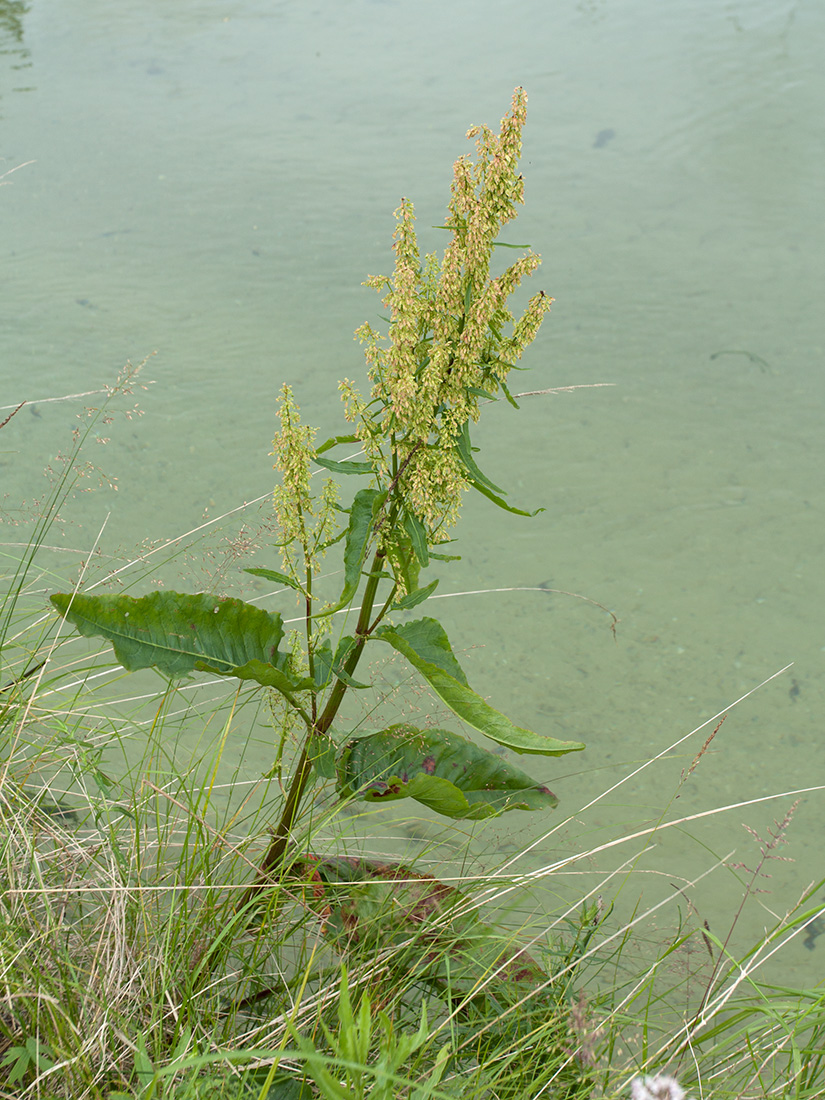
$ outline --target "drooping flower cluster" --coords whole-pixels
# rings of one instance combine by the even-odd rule
[[[358,424],[357,432],[383,486],[399,484],[400,494],[423,523],[432,542],[445,538],[444,529],[457,519],[463,490],[468,485],[468,469],[457,448],[466,425],[478,419],[481,402],[495,396],[506,384],[507,374],[536,334],[552,300],[541,291],[531,299],[522,317],[516,322],[506,302],[523,278],[538,268],[541,258],[530,250],[498,277],[490,277],[490,259],[501,227],[516,216],[516,206],[523,201],[523,181],[517,170],[527,101],[523,89],[517,88],[498,135],[485,127],[472,127],[467,136],[476,137],[477,159],[474,165],[466,155],[456,160],[446,226],[452,235],[441,262],[432,254],[420,261],[412,203],[404,199],[397,211],[394,239],[395,267],[393,277],[371,276],[365,283],[386,294],[383,301],[390,311],[389,343],[367,323],[355,333],[365,344],[372,389],[369,402],[360,398],[349,382],[342,383],[348,418]]]

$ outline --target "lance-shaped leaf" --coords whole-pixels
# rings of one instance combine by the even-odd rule
[[[343,590],[337,604],[325,610],[322,614],[328,615],[348,604],[357,591],[360,582],[361,572],[375,521],[386,498],[386,493],[375,489],[364,489],[355,494],[350,511],[350,519],[346,535],[344,555],[344,567],[345,581]]]
[[[316,455],[323,453],[335,446],[346,443],[351,444],[356,442],[357,438],[355,434],[348,434],[329,438],[320,446],[315,451]]]
[[[485,484],[468,474],[467,479],[470,485],[500,508],[511,513],[528,517],[532,517],[546,510],[543,508],[539,508],[532,511],[526,511],[510,505],[500,497],[490,490]]]
[[[315,686],[320,689],[326,686],[334,675],[349,687],[356,689],[363,689],[370,686],[359,682],[346,673],[344,666],[347,658],[356,645],[355,639],[351,636],[344,636],[339,640],[334,656],[328,639],[325,639],[315,651],[314,657],[315,663]]]
[[[440,580],[436,579],[423,588],[419,588],[398,599],[392,606],[392,610],[409,610],[426,600],[435,590]]]
[[[252,681],[262,686],[275,688],[291,701],[296,692],[313,689],[316,685],[313,679],[308,677],[297,677],[281,668],[272,665],[257,659],[253,659],[242,665],[226,670],[210,666],[203,662],[198,663],[196,669],[215,672],[220,675],[233,676],[243,680]]]
[[[303,595],[306,595],[304,588],[295,580],[282,572],[259,567],[244,569],[244,572],[281,584],[291,587]]]
[[[138,598],[122,595],[55,594],[50,599],[60,613],[86,637],[99,636],[111,641],[118,661],[130,672],[151,666],[170,678],[180,677],[198,669],[253,679],[259,683],[268,683],[280,690],[285,686],[294,691],[304,685],[288,675],[285,655],[277,650],[283,635],[282,617],[236,599],[199,594],[184,594],[168,591],[160,591]]]
[[[421,567],[426,568],[429,563],[429,551],[426,530],[417,516],[411,512],[406,512],[403,519],[403,525],[409,536],[414,551]]]
[[[419,587],[420,564],[415,554],[409,539],[403,531],[395,529],[391,539],[388,539],[385,547],[387,560],[390,566],[396,585],[407,593],[417,591]]]
[[[494,492],[505,493],[503,489],[486,477],[475,462],[472,453],[473,449],[470,440],[468,423],[465,421],[457,440],[456,449],[467,471],[470,478]]]
[[[405,657],[427,681],[439,697],[457,716],[492,740],[517,752],[553,756],[584,749],[584,743],[558,740],[515,725],[505,716],[492,707],[471,689],[452,651],[446,634],[440,624],[431,617],[398,626],[381,626],[373,636],[388,643]]]
[[[409,797],[448,817],[479,820],[514,809],[533,810],[554,808],[558,801],[550,790],[504,760],[464,738],[444,729],[421,729],[405,724],[397,724],[385,730],[350,740],[339,751],[337,763],[337,789],[342,797],[357,796],[369,802],[388,801]]]
[[[440,623],[432,617],[426,617],[400,626],[383,626],[378,629],[375,636],[390,643],[413,663],[413,655],[421,662],[438,667],[465,686],[469,683],[451,648],[448,637]]]
[[[313,461],[322,467],[331,471],[346,474],[358,474],[362,475],[374,473],[374,469],[371,463],[367,462],[347,461],[338,461],[319,457],[317,453],[313,456]]]

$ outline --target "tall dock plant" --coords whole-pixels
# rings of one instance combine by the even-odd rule
[[[498,135],[486,127],[473,127],[478,157],[456,160],[445,229],[451,237],[442,258],[419,255],[412,204],[404,198],[396,213],[394,274],[368,278],[389,310],[389,332],[384,336],[365,323],[356,334],[365,344],[370,388],[363,396],[349,380],[340,383],[351,431],[314,446],[315,431],[301,423],[292,391],[283,386],[274,452],[281,479],[273,500],[280,526],[281,568],[247,570],[296,592],[303,610],[303,636],[285,641],[282,616],[236,599],[160,590],[138,599],[123,595],[54,594],[51,602],[83,635],[107,638],[126,670],[153,667],[170,679],[201,671],[250,681],[277,692],[284,701],[288,722],[300,731],[300,751],[283,802],[275,809],[270,846],[240,903],[242,908],[268,887],[282,864],[313,774],[334,780],[340,797],[382,802],[409,797],[450,818],[481,819],[507,811],[551,809],[558,801],[547,787],[479,744],[455,732],[400,723],[372,732],[341,731],[336,725],[347,692],[364,689],[355,676],[365,651],[380,642],[401,654],[457,718],[494,743],[520,754],[559,756],[585,746],[517,726],[471,688],[441,624],[429,615],[399,624],[396,614],[423,605],[439,582],[423,580],[433,560],[450,561],[443,549],[457,520],[464,491],[473,488],[498,507],[524,517],[531,514],[515,507],[477,465],[471,434],[485,404],[502,395],[517,408],[506,381],[537,332],[552,300],[539,290],[516,320],[507,301],[524,278],[535,272],[541,258],[529,249],[501,274],[491,275],[491,259],[498,235],[523,201],[523,180],[518,171],[527,95],[518,87]],[[317,588],[323,555],[342,542],[344,584],[335,602],[323,602]],[[313,466],[365,483],[342,509],[334,478],[314,493]],[[357,611],[356,627],[333,640],[332,623],[346,610]],[[333,450],[358,446],[355,459],[332,459]]]

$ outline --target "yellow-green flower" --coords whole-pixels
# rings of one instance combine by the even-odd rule
[[[466,425],[478,419],[481,402],[499,394],[509,371],[533,339],[552,300],[542,292],[533,296],[518,322],[507,308],[507,301],[520,282],[540,265],[540,256],[528,251],[503,273],[491,279],[489,262],[500,228],[516,216],[516,206],[523,201],[523,179],[517,172],[527,100],[522,88],[515,89],[511,111],[502,121],[499,135],[484,127],[472,127],[467,136],[476,138],[477,162],[463,156],[456,160],[446,225],[452,236],[440,263],[434,254],[420,260],[413,205],[405,198],[397,210],[394,238],[395,268],[393,276],[371,276],[366,283],[385,295],[383,301],[390,312],[390,329],[386,340],[367,324],[358,329],[355,336],[363,341],[372,388],[369,401],[362,400],[349,382],[342,384],[347,410],[381,486],[398,488],[398,497],[424,525],[431,543],[446,538],[445,529],[457,520],[463,491],[468,487],[468,470],[456,447]]]

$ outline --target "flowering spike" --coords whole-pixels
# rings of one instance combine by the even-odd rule
[[[501,227],[516,216],[516,206],[523,201],[523,179],[517,172],[527,100],[523,88],[517,88],[498,135],[485,126],[471,128],[467,138],[476,138],[477,162],[464,155],[455,162],[446,227],[452,235],[441,262],[433,254],[420,261],[412,203],[404,198],[397,210],[394,238],[395,270],[392,277],[371,276],[366,283],[385,295],[383,302],[390,312],[388,344],[367,324],[355,333],[363,341],[372,388],[369,403],[362,400],[348,382],[343,386],[349,419],[354,422],[380,484],[399,488],[399,496],[424,525],[431,543],[446,539],[445,529],[457,519],[463,490],[469,485],[468,470],[456,448],[468,422],[477,420],[484,395],[494,395],[536,334],[552,300],[541,291],[531,299],[522,317],[516,322],[506,305],[510,295],[539,265],[541,257],[529,251],[495,279],[489,276],[492,250]]]

